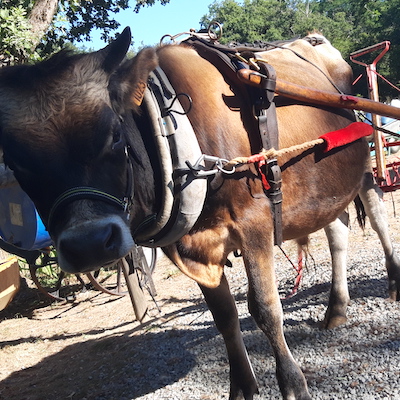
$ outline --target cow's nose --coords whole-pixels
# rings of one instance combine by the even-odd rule
[[[83,223],[75,226],[62,232],[56,242],[60,267],[67,272],[73,273],[90,271],[111,263],[125,256],[130,250],[134,243],[129,231],[123,221],[117,218],[105,218],[105,219]]]

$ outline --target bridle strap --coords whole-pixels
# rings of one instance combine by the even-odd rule
[[[50,211],[49,216],[47,220],[47,228],[49,229],[53,222],[55,214],[63,207],[70,203],[74,201],[83,199],[100,200],[102,201],[118,207],[125,211],[126,211],[127,207],[126,201],[120,199],[115,196],[92,187],[76,187],[66,191],[59,196],[55,201]]]
[[[125,194],[122,200],[115,196],[96,188],[83,186],[81,187],[75,187],[67,190],[56,199],[50,211],[47,221],[47,229],[50,229],[56,214],[62,206],[63,207],[77,200],[82,200],[87,199],[91,200],[102,201],[122,209],[126,214],[127,221],[130,217],[130,209],[132,204],[133,192],[133,167],[131,157],[133,157],[131,147],[125,144],[124,149],[127,162],[127,185]]]

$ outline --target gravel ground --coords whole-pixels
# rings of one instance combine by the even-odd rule
[[[152,307],[149,320],[142,325],[132,321],[132,311],[128,299],[98,300],[109,297],[96,295],[74,305],[53,305],[16,318],[17,314],[0,319],[0,365],[0,399],[15,400],[27,399],[164,400],[216,400],[229,399],[229,373],[223,340],[217,332],[197,286],[162,260],[158,265],[155,276],[162,316]],[[319,322],[323,319],[329,294],[330,270],[329,253],[324,235],[320,232],[313,235],[310,248],[311,252],[298,295],[283,301],[285,332],[289,347],[306,375],[312,399],[361,399],[365,400],[386,399],[400,399],[400,344],[399,303],[387,301],[387,285],[383,254],[377,236],[368,227],[364,234],[353,222],[348,268],[350,294],[352,299],[348,312],[348,323],[331,331],[319,330]],[[244,338],[259,384],[260,392],[259,399],[281,399],[275,376],[275,363],[269,344],[248,313],[246,302],[247,283],[241,259],[232,259],[234,266],[226,270],[228,279],[237,302]],[[278,251],[276,257],[280,291],[289,292],[295,276],[294,270]],[[399,220],[388,206],[394,240],[400,244],[400,234],[396,230]],[[296,249],[290,242],[283,245],[291,258],[296,259]]]
[[[365,249],[352,253],[349,274],[352,302],[348,311],[349,321],[343,326],[330,331],[319,330],[319,323],[323,318],[327,301],[330,275],[328,262],[321,265],[315,257],[318,267],[311,267],[303,280],[301,292],[291,299],[283,301],[285,320],[285,334],[290,348],[306,376],[313,399],[361,399],[365,400],[384,399],[400,399],[400,326],[398,322],[399,304],[386,301],[386,276],[382,269],[383,261],[380,249],[369,249],[367,261]],[[176,399],[228,399],[228,371],[223,342],[214,328],[210,314],[199,306],[197,310],[183,315],[178,319],[162,325],[162,330],[175,338],[158,350],[156,366],[150,367],[149,372],[155,386],[160,388],[136,398],[145,400]],[[237,300],[245,342],[260,385],[260,399],[279,399],[280,395],[274,372],[275,365],[271,350],[264,336],[256,327],[247,310],[245,295],[246,281],[240,272],[231,271],[229,276]],[[171,349],[176,362],[171,363]],[[163,378],[166,382],[175,381],[164,386]],[[144,382],[143,393],[148,384]]]
[[[318,329],[326,309],[331,277],[329,257],[325,238],[322,231],[312,236],[311,247],[312,258],[308,259],[307,266],[299,293],[293,297],[283,301],[285,333],[289,347],[305,374],[312,398],[321,400],[342,399],[400,399],[400,341],[399,304],[387,300],[387,283],[383,253],[375,233],[369,227],[364,234],[354,222],[350,235],[351,245],[348,270],[350,295],[352,300],[348,310],[348,322],[343,326],[329,331]],[[165,345],[165,358],[163,351],[157,355],[158,363],[149,372],[154,374],[154,379],[160,388],[136,398],[144,400],[174,399],[179,400],[228,399],[229,377],[223,342],[214,327],[210,313],[199,304],[198,309],[182,315],[179,319],[162,325],[162,330],[174,337],[173,352],[177,362],[169,366],[171,343]],[[258,330],[247,310],[246,295],[247,281],[238,260],[232,270],[227,271],[232,290],[236,298],[246,345],[260,386],[260,399],[281,399],[274,372],[275,365],[271,350],[264,335]],[[281,254],[277,253],[276,259],[282,294],[290,292],[295,273]],[[289,243],[283,246],[292,259],[296,260],[296,247]],[[176,382],[163,385],[163,379]],[[397,218],[392,217],[392,226],[397,222]]]

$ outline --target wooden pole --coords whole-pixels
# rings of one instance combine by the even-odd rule
[[[386,161],[384,151],[384,146],[382,134],[378,129],[374,129],[373,135],[374,139],[375,147],[376,171],[378,180],[382,181],[385,180]],[[374,101],[379,102],[378,86],[377,80],[376,69],[376,64],[371,64],[367,66],[367,74],[370,80],[369,95],[370,99]],[[381,127],[381,116],[371,111],[371,116],[372,122],[374,127]]]
[[[400,108],[387,105],[376,101],[354,96],[328,92],[306,87],[292,83],[283,80],[277,79],[275,92],[280,95],[299,101],[317,105],[340,108],[344,108],[356,110],[361,110],[397,119],[400,119]],[[258,72],[246,69],[240,69],[237,73],[240,80],[253,86],[260,87],[262,80],[267,78]]]

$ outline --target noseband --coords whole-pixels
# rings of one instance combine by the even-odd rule
[[[49,230],[54,223],[55,217],[62,209],[62,208],[71,203],[78,200],[90,200],[101,201],[117,207],[123,210],[126,215],[126,219],[129,220],[130,216],[130,209],[132,204],[133,194],[133,170],[131,158],[132,153],[129,148],[129,145],[125,144],[124,147],[128,167],[127,170],[127,185],[125,195],[122,199],[96,188],[83,186],[84,187],[75,187],[67,190],[57,197],[50,211],[47,221],[47,229]]]

